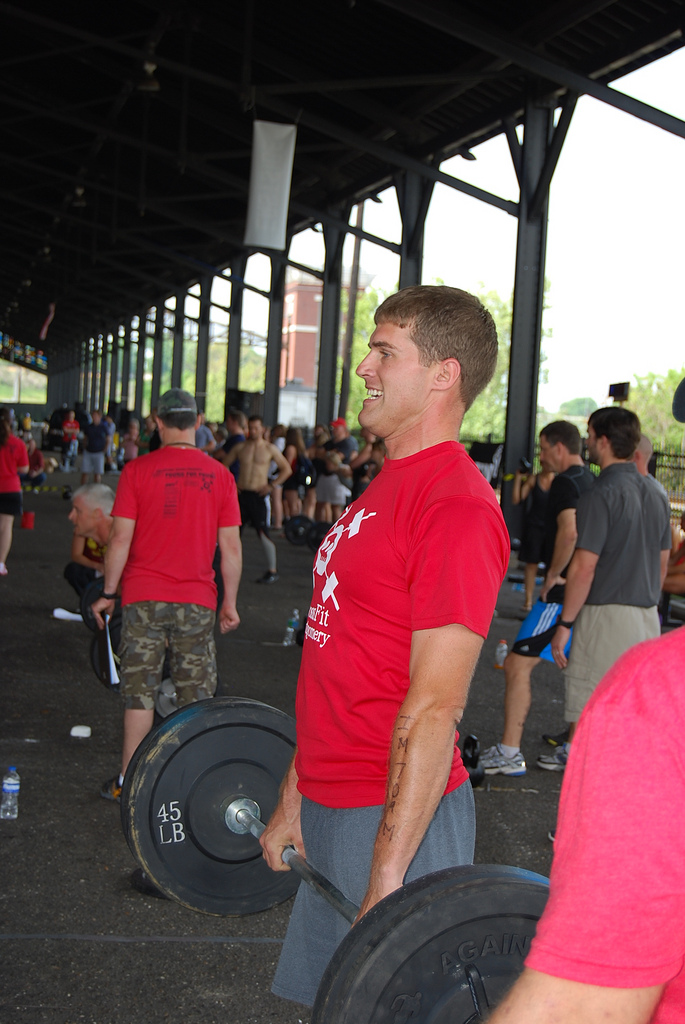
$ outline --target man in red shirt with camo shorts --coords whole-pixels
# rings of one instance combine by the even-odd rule
[[[226,468],[195,447],[195,430],[199,419],[194,397],[175,387],[160,397],[156,419],[163,447],[124,466],[112,511],[113,523],[105,558],[104,593],[92,608],[102,626],[102,614],[111,614],[120,580],[122,610],[121,691],[125,698],[123,751],[121,773],[105,784],[100,795],[118,801],[124,776],[131,756],[152,727],[156,693],[162,681],[162,670],[168,643],[171,671],[179,706],[213,696],[217,685],[214,633],[217,594],[212,563],[218,542],[225,594],[218,618],[222,634],[239,626],[236,600],[242,565],[242,552],[239,534],[240,518],[235,481]]]

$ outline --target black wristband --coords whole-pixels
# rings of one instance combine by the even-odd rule
[[[570,629],[573,627],[575,621],[566,621],[560,618],[556,624],[565,628]]]
[[[116,593],[108,594],[103,591],[100,596],[105,599],[110,600],[116,599],[117,595]]]

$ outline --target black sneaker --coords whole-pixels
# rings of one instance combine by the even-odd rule
[[[261,584],[270,584],[275,582],[280,578],[277,572],[267,571],[264,575],[255,581],[256,583]]]
[[[548,840],[553,843],[555,842],[556,834],[556,829],[553,829],[548,832]]]
[[[119,776],[118,774],[105,783],[104,783],[100,791],[100,795],[104,798],[108,800],[120,803],[121,791],[122,788],[119,782]]]
[[[566,730],[556,735],[544,734],[542,737],[544,741],[553,747],[561,746],[568,741],[569,735],[569,729],[567,728]]]

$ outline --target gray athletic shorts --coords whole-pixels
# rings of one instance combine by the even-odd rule
[[[81,473],[86,474],[91,473],[103,475],[104,471],[104,452],[91,452],[86,449],[82,454],[82,458]]]
[[[303,798],[301,822],[307,860],[333,882],[350,899],[359,906],[365,894],[369,877],[373,848],[383,808],[379,806],[348,809],[330,809]],[[312,1006],[321,978],[337,947],[350,929],[349,923],[309,886],[303,883],[298,890],[272,988],[275,995]],[[407,882],[429,873],[448,867],[472,863],[475,840],[475,810],[472,788],[468,781],[443,798],[405,877]]]

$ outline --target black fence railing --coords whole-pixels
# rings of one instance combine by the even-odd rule
[[[685,509],[685,451],[679,448],[664,448],[655,451],[650,464],[650,471],[667,491],[671,507],[671,518],[674,523],[678,523]],[[484,445],[482,438],[461,438],[467,450],[471,451],[471,446],[475,444],[477,454],[479,449],[485,449],[487,445],[496,446],[504,442],[489,439]],[[496,488],[501,484],[502,476],[499,461],[491,481]],[[540,466],[537,451],[533,460],[532,472],[540,472]],[[599,473],[599,468],[591,465],[593,472]],[[482,460],[485,457],[483,453],[479,453]],[[583,455],[587,460],[587,451]]]
[[[669,496],[672,518],[676,523],[685,509],[685,453],[681,449],[671,448],[665,448],[655,452],[650,467],[656,478],[665,488]]]

